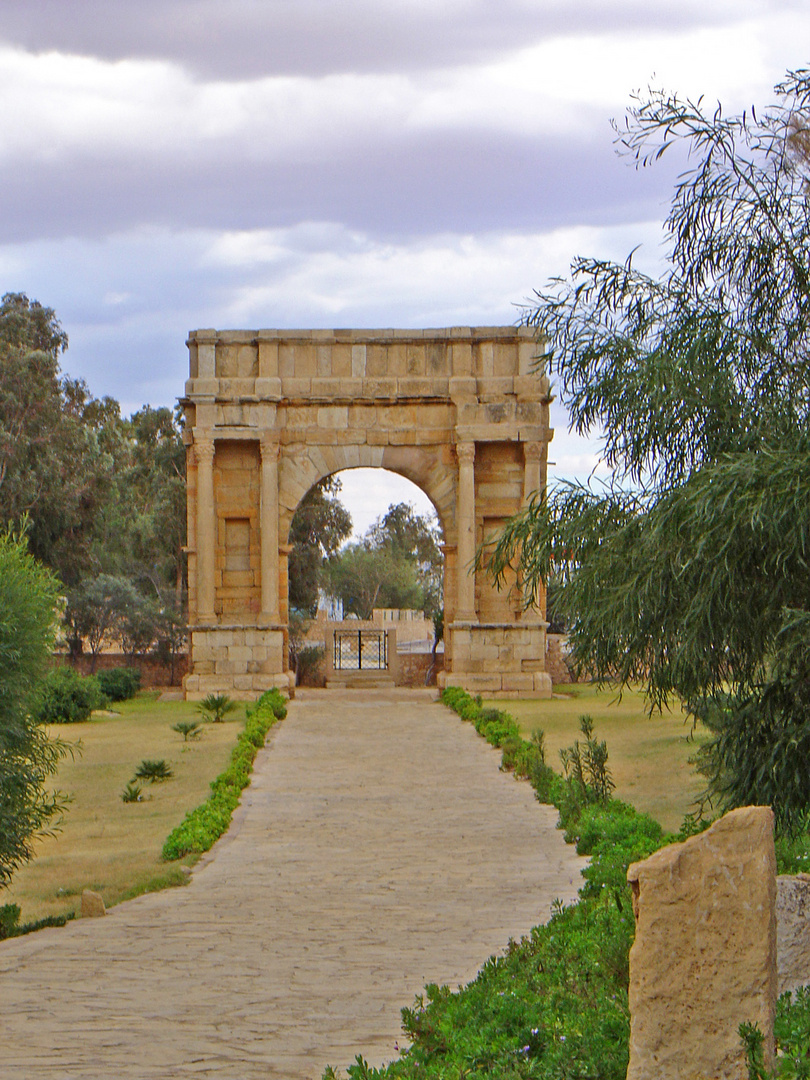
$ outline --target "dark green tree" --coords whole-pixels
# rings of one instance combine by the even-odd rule
[[[14,869],[31,857],[31,845],[35,836],[53,825],[64,804],[62,796],[45,790],[46,781],[55,772],[65,747],[57,740],[50,740],[45,729],[32,718],[31,711],[43,673],[47,671],[53,645],[59,590],[57,579],[27,552],[25,540],[7,533],[0,535],[0,887],[8,885]]]
[[[384,516],[373,525],[361,541],[348,545],[338,554],[324,563],[320,576],[327,592],[342,601],[345,614],[353,613],[364,619],[370,619],[374,608],[397,608],[423,610],[429,618],[441,609],[443,564],[438,527],[430,520],[417,515],[409,504],[392,504]]]
[[[372,619],[373,608],[395,608],[418,609],[423,598],[414,562],[397,554],[389,547],[374,547],[361,541],[347,546],[337,556],[323,565],[322,575],[326,591],[342,602],[344,615],[353,614],[362,619]]]
[[[442,540],[440,530],[435,517],[427,517],[417,514],[409,503],[390,505],[387,513],[372,526],[367,538],[372,548],[389,549],[396,557],[404,559],[414,566],[421,595],[415,606],[431,618],[442,608],[444,559],[441,549]]]
[[[120,419],[116,402],[93,400],[83,382],[61,377],[58,358],[67,346],[67,337],[51,309],[31,301],[23,294],[7,293],[0,302],[0,523],[18,523],[27,517],[30,550],[71,585],[92,567],[91,544],[94,516],[109,490],[113,461],[105,440],[105,430]]]
[[[674,694],[716,731],[707,758],[711,794],[723,807],[753,802],[772,804],[782,826],[795,827],[805,821],[810,800],[810,511],[806,496],[810,451],[810,374],[808,348],[810,325],[810,217],[808,160],[799,134],[810,127],[810,71],[788,73],[771,108],[736,115],[654,91],[636,101],[617,137],[621,149],[643,167],[675,148],[688,152],[666,223],[668,266],[661,278],[648,277],[633,266],[583,258],[574,261],[570,280],[557,280],[541,293],[527,319],[549,345],[547,357],[577,432],[598,432],[614,479],[606,486],[561,483],[510,522],[489,561],[496,576],[510,563],[519,565],[528,597],[540,581],[557,580],[554,615],[566,621],[575,661],[605,682],[645,684],[652,707],[663,707]]]
[[[290,532],[289,579],[289,600],[291,607],[303,612],[311,617],[315,615],[318,599],[319,573],[324,561],[335,555],[352,530],[351,516],[339,500],[340,480],[330,475],[312,487],[300,503],[293,517]]]
[[[74,656],[80,654],[86,643],[92,656],[91,671],[95,671],[98,655],[103,643],[112,640],[123,641],[125,649],[130,642],[138,639],[138,612],[143,603],[143,599],[134,585],[129,579],[111,575],[101,574],[94,578],[86,578],[68,591],[64,620],[70,652]]]

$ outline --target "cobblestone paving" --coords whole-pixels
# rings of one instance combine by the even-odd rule
[[[316,1080],[328,1062],[344,1070],[359,1051],[375,1065],[396,1056],[402,1006],[409,1005],[428,981],[455,986],[472,978],[486,958],[547,917],[552,900],[574,898],[582,864],[555,828],[556,811],[537,804],[529,787],[498,771],[499,754],[425,691],[300,691],[285,721],[272,731],[229,833],[196,869],[188,887],[142,897],[113,908],[104,919],[84,920],[0,944],[0,1076],[5,1080],[148,1080],[201,1077],[241,1080]]]

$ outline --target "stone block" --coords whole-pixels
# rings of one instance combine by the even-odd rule
[[[534,685],[533,677],[531,673],[517,673],[504,671],[502,675],[502,689],[506,691],[522,693],[529,693],[533,691]]]
[[[482,673],[466,672],[461,676],[464,680],[465,688],[472,693],[484,693],[490,691],[497,691],[501,689],[501,676],[493,673]]]
[[[484,400],[494,397],[500,398],[514,393],[514,379],[510,376],[495,376],[487,378],[477,378],[477,392],[479,399]]]
[[[255,380],[254,387],[254,391],[255,395],[264,400],[271,400],[276,401],[281,399],[282,393],[282,385],[280,377],[260,377]]]
[[[780,875],[777,879],[777,995],[810,984],[810,874]]]
[[[630,1061],[626,1080],[740,1080],[747,1075],[744,1052],[738,1032],[741,1022],[756,1023],[764,1036],[767,1068],[773,1060],[773,1029],[776,994],[776,884],[772,810],[766,807],[747,807],[730,812],[702,834],[663,849],[628,868],[636,926],[635,940],[630,953]]]
[[[550,675],[546,672],[533,672],[533,692],[536,697],[544,699],[550,699],[552,695],[552,680]]]
[[[102,896],[97,892],[87,889],[82,891],[81,900],[81,918],[88,918],[101,917],[106,915],[105,905]]]
[[[363,397],[370,400],[381,399],[385,400],[395,398],[396,394],[396,380],[379,376],[378,378],[363,378],[362,395]]]
[[[252,676],[248,674],[238,674],[233,676],[233,684],[234,690],[253,690],[252,680]]]
[[[348,407],[344,405],[333,405],[331,406],[323,406],[317,409],[317,424],[320,429],[337,429],[344,430],[348,425]]]
[[[238,588],[252,588],[255,584],[255,578],[252,570],[234,570],[224,570],[222,573],[222,586],[227,589]]]
[[[431,396],[434,392],[434,382],[430,377],[410,376],[405,376],[397,379],[397,394],[401,397],[424,397]]]
[[[311,379],[290,376],[282,379],[282,390],[283,396],[294,399],[308,398],[311,394]]]

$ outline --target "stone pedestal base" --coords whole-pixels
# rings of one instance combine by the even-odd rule
[[[445,673],[443,685],[461,687],[471,693],[493,698],[550,698],[552,691],[551,678],[545,670],[545,624],[456,622],[450,625],[452,664],[452,670]]]
[[[201,700],[211,693],[225,693],[237,700],[256,700],[265,691],[275,686],[284,691],[289,690],[291,673],[284,671],[284,629],[278,626],[262,628],[233,625],[221,625],[208,627],[198,626],[190,630],[190,669],[183,681],[186,700]]]

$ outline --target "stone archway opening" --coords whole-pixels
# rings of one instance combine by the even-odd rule
[[[289,662],[299,685],[336,687],[378,685],[433,686],[444,661],[443,622],[446,583],[444,531],[439,512],[423,490],[401,474],[387,469],[358,467],[333,474],[325,480],[339,482],[318,494],[318,480],[298,505],[291,520],[288,586]],[[352,523],[338,547],[337,532],[347,514]]]
[[[188,457],[188,514],[190,669],[184,683],[187,698],[198,699],[216,691],[251,700],[273,685],[288,687],[286,591],[289,529],[294,511],[309,488],[324,476],[359,467],[388,469],[413,481],[435,505],[445,535],[445,683],[492,696],[548,696],[551,686],[545,667],[544,597],[527,612],[512,591],[498,591],[474,565],[476,548],[546,483],[549,381],[535,372],[538,348],[527,327],[459,328],[435,330],[235,331],[198,330],[189,335],[190,375],[183,399]]]

